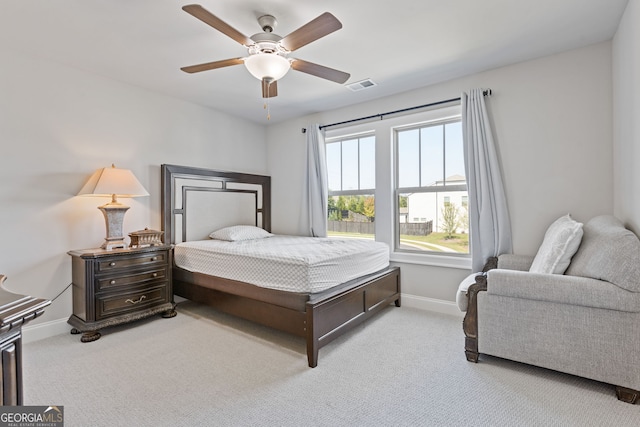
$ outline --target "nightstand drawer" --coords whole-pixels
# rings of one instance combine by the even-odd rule
[[[167,302],[166,294],[167,290],[166,287],[156,287],[133,293],[121,294],[114,296],[97,297],[96,302],[96,318],[99,319],[110,316],[117,315],[129,312],[134,312],[142,309],[145,307]]]
[[[96,265],[97,273],[103,273],[111,271],[117,271],[122,269],[139,267],[148,265],[159,264],[163,264],[167,263],[167,252],[163,251],[154,253],[144,254],[133,256],[127,256],[111,257],[97,262]]]
[[[130,287],[142,284],[154,280],[163,280],[167,278],[166,268],[161,268],[128,275],[114,275],[96,278],[96,292],[110,289],[121,286],[125,286]]]

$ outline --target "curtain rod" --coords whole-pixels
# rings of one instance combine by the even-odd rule
[[[335,123],[320,126],[320,130],[330,127],[361,121],[376,118],[382,119],[386,116],[396,114],[413,110],[425,108],[458,101],[462,100],[459,96],[458,98],[454,98],[422,105],[401,109],[383,113],[368,116]],[[490,96],[492,92],[491,88],[483,91],[483,96]],[[307,130],[303,129],[303,134]]]

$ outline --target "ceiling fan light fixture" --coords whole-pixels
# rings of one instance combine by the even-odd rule
[[[265,78],[273,79],[273,81],[279,80],[281,78],[289,71],[291,65],[288,59],[280,55],[273,53],[257,53],[245,58],[244,63],[246,68],[253,76],[259,80],[263,80]]]

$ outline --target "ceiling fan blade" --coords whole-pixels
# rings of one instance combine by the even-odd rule
[[[215,69],[235,65],[243,64],[244,62],[243,58],[232,58],[234,59],[229,59],[211,62],[195,65],[180,68],[183,71],[189,73],[195,73]]]
[[[326,12],[286,36],[281,40],[281,44],[289,51],[293,51],[335,31],[342,28],[342,24],[335,16],[328,12]]]
[[[253,44],[252,40],[232,27],[231,26],[214,15],[201,6],[196,4],[182,6],[182,9],[196,18],[207,24],[241,44],[247,46]]]
[[[262,80],[262,97],[265,98],[271,98],[277,96],[277,81],[268,79],[266,79],[266,78]]]
[[[322,78],[336,82],[341,84],[346,82],[350,77],[349,73],[344,72],[320,65],[299,59],[294,59],[291,64],[292,69],[299,71]]]

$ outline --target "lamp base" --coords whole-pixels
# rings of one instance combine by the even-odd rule
[[[105,241],[102,245],[101,248],[108,250],[119,248],[126,248],[127,246],[124,240],[123,227],[123,222],[124,216],[129,207],[113,201],[112,202],[99,207],[97,208],[101,210],[105,218],[106,226],[106,234]]]
[[[128,247],[125,241],[121,239],[115,240],[109,240],[105,238],[105,241],[101,246],[102,249],[109,250],[120,248],[126,248]]]

